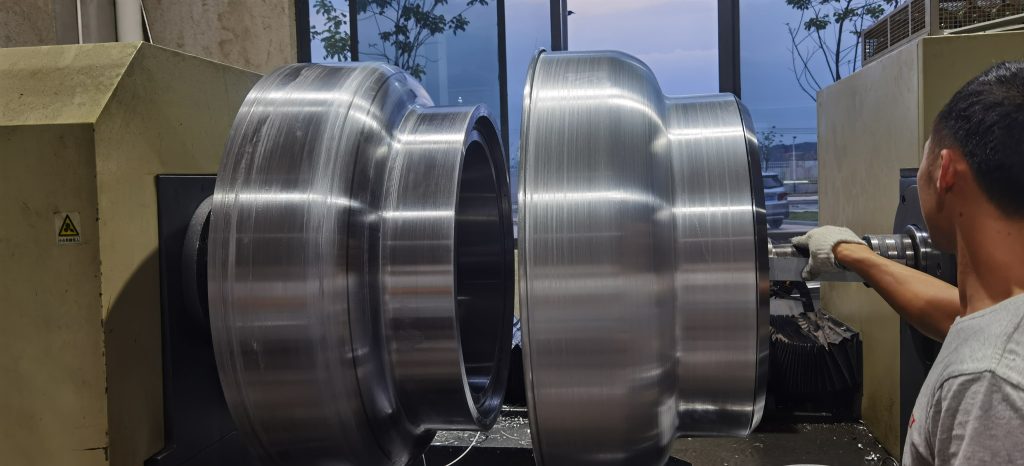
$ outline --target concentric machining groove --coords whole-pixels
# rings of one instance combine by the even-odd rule
[[[505,387],[510,349],[513,291],[513,245],[507,170],[499,137],[485,107],[434,107],[421,86],[401,70],[381,64],[352,64],[340,66],[290,65],[263,78],[247,97],[234,123],[218,177],[211,213],[208,264],[210,320],[219,372],[228,406],[245,440],[271,464],[302,465],[318,464],[363,465],[404,464],[422,452],[437,429],[485,430],[495,423]]]
[[[745,107],[732,95],[669,97],[663,94],[651,70],[638,59],[616,52],[539,53],[531,65],[524,94],[519,195],[520,294],[532,434],[537,462],[549,465],[663,465],[672,439],[678,435],[744,435],[758,424],[763,407],[767,361],[768,281],[765,212],[756,140]]]

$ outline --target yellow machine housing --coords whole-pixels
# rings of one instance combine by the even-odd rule
[[[0,457],[3,463],[22,466],[85,465],[139,465],[163,446],[161,343],[155,174],[215,173],[232,122],[246,93],[259,78],[258,74],[145,43],[103,44],[0,49],[0,171],[0,319],[0,433]]]
[[[998,61],[1024,59],[1024,32],[924,37],[880,58],[849,76],[819,92],[817,101],[819,168],[820,224],[845,225],[862,234],[891,231],[899,197],[899,169],[918,166],[934,119],[945,104],[964,83]],[[864,342],[864,370],[862,416],[867,425],[889,452],[900,455],[900,318],[874,291],[859,284],[845,283],[822,284],[822,307],[859,330]]]

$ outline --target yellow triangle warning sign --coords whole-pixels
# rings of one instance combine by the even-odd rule
[[[58,244],[77,244],[82,242],[81,233],[79,229],[79,216],[77,212],[60,212],[54,214],[54,219],[56,231],[56,239]]]
[[[58,236],[63,237],[68,237],[81,236],[77,228],[74,224],[70,216],[66,214],[64,217]]]

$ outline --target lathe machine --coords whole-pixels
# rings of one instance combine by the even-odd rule
[[[488,111],[484,106],[437,107],[410,75],[384,64],[291,65],[266,76],[250,92],[237,115],[217,177],[159,177],[167,448],[146,464],[221,464],[254,455],[273,464],[415,464],[438,430],[488,430],[497,419],[507,381],[515,283],[514,251],[518,243],[518,279],[530,428],[536,460],[543,464],[663,464],[671,441],[678,435],[746,435],[758,425],[764,406],[768,350],[768,282],[799,281],[807,254],[768,241],[756,135],[745,107],[732,95],[665,97],[650,69],[636,58],[613,52],[538,53],[531,66],[524,95],[517,240],[513,234],[506,156]],[[866,237],[878,254],[938,276],[952,277],[952,262],[931,247],[912,183],[905,189],[893,234]],[[848,272],[822,279],[860,281]]]

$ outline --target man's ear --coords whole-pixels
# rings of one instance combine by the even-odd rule
[[[943,193],[952,190],[956,183],[957,171],[961,168],[959,162],[964,160],[958,149],[946,148],[939,151],[938,172],[936,178],[936,187],[938,192]]]

